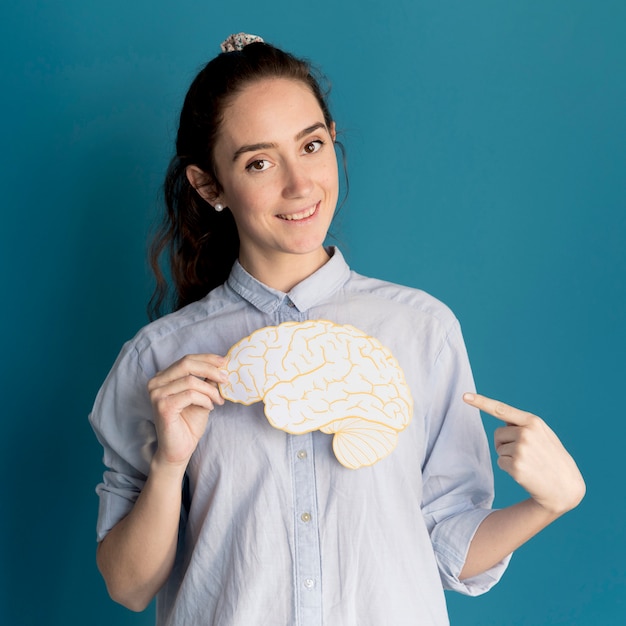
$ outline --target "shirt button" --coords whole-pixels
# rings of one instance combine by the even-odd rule
[[[295,306],[294,302],[289,299],[287,299],[287,305],[291,308],[295,307]]]
[[[306,450],[301,450],[297,452],[297,455],[298,459],[303,460],[307,458],[307,454]]]
[[[307,512],[306,512],[301,515],[301,520],[306,523],[310,522],[312,518],[311,514]]]
[[[304,586],[308,589],[312,589],[315,585],[315,580],[311,578],[308,578],[304,580]]]

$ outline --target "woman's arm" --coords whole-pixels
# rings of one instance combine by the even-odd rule
[[[191,355],[185,357],[151,379],[148,385],[153,411],[158,444],[145,485],[130,513],[111,530],[98,547],[97,562],[111,596],[114,600],[135,611],[143,610],[166,581],[174,562],[176,551],[182,499],[182,483],[188,462],[205,430],[210,412],[216,404],[224,404],[216,385],[226,380],[219,368],[224,366],[225,358],[215,355]]]
[[[531,495],[529,499],[507,508],[495,511],[485,518],[477,530],[472,540],[460,578],[464,579],[480,574],[493,566],[563,514],[577,506],[585,495],[585,483],[573,459],[565,449],[556,435],[541,418],[489,398],[473,394],[464,394],[464,401],[508,424],[495,431],[495,443],[499,467],[511,475]]]
[[[97,563],[112,599],[134,611],[144,610],[169,576],[175,557],[180,516],[182,484],[185,468],[173,468],[159,462],[157,453],[152,461],[149,475],[143,489],[130,513],[115,526],[99,544],[97,552]]]

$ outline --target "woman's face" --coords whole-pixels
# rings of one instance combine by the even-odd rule
[[[223,190],[211,203],[220,202],[230,209],[237,225],[240,241],[240,261],[246,269],[259,278],[257,268],[261,266],[266,270],[286,261],[314,271],[328,259],[322,246],[332,219],[338,199],[338,167],[334,148],[335,128],[326,126],[322,111],[315,97],[304,83],[286,79],[265,79],[250,85],[240,92],[226,109],[214,151],[216,174]]]

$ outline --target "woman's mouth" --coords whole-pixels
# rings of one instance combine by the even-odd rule
[[[311,207],[302,211],[296,213],[290,214],[280,214],[276,216],[281,219],[289,221],[300,221],[308,218],[312,216],[316,212],[319,205],[319,201],[318,203]]]

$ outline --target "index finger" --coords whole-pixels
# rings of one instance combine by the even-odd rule
[[[524,426],[530,423],[533,414],[521,410],[499,401],[479,394],[465,393],[462,398],[467,404],[471,405],[488,414],[511,425],[520,426]]]
[[[227,364],[227,359],[223,356],[212,354],[190,354],[183,357],[164,370],[156,374],[154,379],[158,379],[160,384],[165,384],[186,376],[192,375],[202,379],[216,380],[216,382],[225,378],[225,376],[220,370]]]

